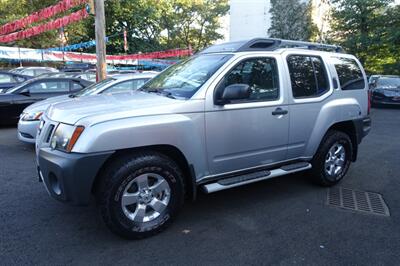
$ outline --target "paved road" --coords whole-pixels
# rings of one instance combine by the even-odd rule
[[[36,182],[33,147],[16,141],[16,128],[0,129],[0,265],[44,264],[59,265],[69,264],[92,265],[98,264],[149,265],[221,265],[225,264],[276,265],[399,265],[400,258],[400,109],[373,109],[373,129],[360,148],[359,159],[351,168],[346,178],[340,185],[344,187],[382,193],[391,211],[391,217],[383,217],[361,214],[326,206],[326,189],[311,185],[305,175],[292,175],[209,195],[200,195],[196,202],[187,204],[175,223],[163,233],[152,238],[139,241],[122,240],[109,232],[101,222],[95,207],[71,207],[55,201],[47,195],[41,183]]]

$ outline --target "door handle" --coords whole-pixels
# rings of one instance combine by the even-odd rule
[[[285,110],[279,107],[275,109],[272,113],[272,115],[276,116],[277,115],[286,115],[288,112],[288,110]]]

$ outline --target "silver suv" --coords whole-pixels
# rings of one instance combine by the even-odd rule
[[[51,196],[58,200],[75,204],[88,204],[92,194],[96,200],[105,223],[114,233],[127,238],[143,238],[159,232],[168,226],[177,214],[185,199],[195,199],[198,188],[210,193],[305,170],[321,185],[331,186],[343,179],[351,163],[356,161],[358,146],[370,130],[369,107],[366,77],[360,62],[353,56],[340,52],[340,47],[311,43],[271,39],[254,39],[249,41],[227,43],[209,47],[196,55],[169,68],[147,83],[139,90],[128,95],[90,96],[74,101],[57,103],[50,106],[42,117],[36,147],[39,176]]]

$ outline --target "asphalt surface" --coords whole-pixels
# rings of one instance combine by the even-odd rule
[[[36,176],[33,147],[17,141],[15,128],[0,128],[0,265],[22,265],[26,264],[43,265],[109,265],[113,264],[132,265],[332,265],[400,265],[400,109],[372,109],[373,126],[372,130],[360,147],[358,161],[352,165],[345,179],[339,185],[343,187],[381,193],[390,209],[391,217],[385,217],[364,214],[332,207],[326,205],[327,189],[312,185],[305,174],[291,175],[209,195],[201,194],[196,202],[187,204],[173,225],[161,234],[148,239],[137,241],[123,240],[109,232],[103,224],[95,207],[75,207],[62,204],[50,198]]]

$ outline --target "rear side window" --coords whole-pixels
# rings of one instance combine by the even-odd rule
[[[323,94],[329,90],[329,84],[325,68],[321,58],[316,56],[296,55],[292,55],[287,58],[287,61],[289,69],[293,94],[294,98],[317,97]]]
[[[354,59],[338,57],[334,58],[334,65],[339,79],[340,85],[342,90],[356,90],[365,88],[365,84],[363,75],[361,70],[357,63]]]

